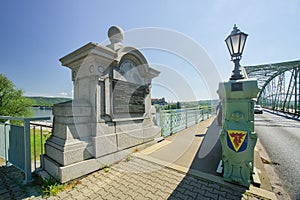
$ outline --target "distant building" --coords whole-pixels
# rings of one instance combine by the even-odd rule
[[[152,98],[151,100],[151,104],[154,105],[167,105],[167,102],[166,102],[164,97],[160,98]]]

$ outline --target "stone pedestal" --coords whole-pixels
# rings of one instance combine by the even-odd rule
[[[147,145],[153,143],[161,136],[160,129],[154,122],[155,109],[151,105],[151,82],[154,77],[158,76],[159,72],[149,66],[145,58],[141,52],[132,47],[122,47],[123,31],[117,27],[111,27],[108,34],[111,42],[107,47],[92,43],[86,45],[60,59],[61,63],[72,70],[72,78],[74,85],[74,97],[73,101],[55,105],[53,111],[54,118],[53,123],[54,126],[52,135],[47,141],[45,147],[44,166],[46,171],[63,182],[65,182],[89,173],[98,169],[102,164],[111,164],[123,158],[138,148],[140,149]]]
[[[251,183],[251,177],[254,173],[254,150],[257,140],[257,135],[254,131],[254,100],[257,96],[258,91],[257,80],[253,79],[241,79],[239,80],[231,80],[227,82],[220,83],[218,93],[221,100],[222,98],[222,105],[223,123],[222,128],[220,131],[220,139],[222,147],[222,154],[223,176],[224,180],[230,182],[238,184],[249,188]]]

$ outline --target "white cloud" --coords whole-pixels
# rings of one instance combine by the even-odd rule
[[[68,95],[69,94],[65,92],[61,92],[60,94],[59,92],[59,96],[67,97]]]

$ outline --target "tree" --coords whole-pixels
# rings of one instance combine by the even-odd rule
[[[33,101],[25,97],[23,97],[23,91],[19,89],[16,89],[14,84],[6,77],[2,74],[0,74],[0,116],[5,116],[26,117],[31,117],[33,114],[31,110],[30,111],[30,106],[32,106],[33,102]]]
[[[177,100],[176,107],[177,109],[181,109],[181,103],[178,101]]]

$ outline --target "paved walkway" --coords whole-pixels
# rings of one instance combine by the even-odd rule
[[[202,122],[190,128],[176,134],[159,143],[140,152],[133,154],[130,159],[121,161],[111,166],[108,172],[101,170],[90,174],[82,178],[78,179],[77,185],[72,189],[66,190],[53,197],[43,197],[38,194],[38,186],[31,185],[24,187],[17,181],[20,174],[17,170],[14,171],[15,177],[12,177],[5,168],[0,168],[0,199],[21,199],[27,197],[27,199],[202,199],[272,199],[276,199],[274,194],[263,189],[251,186],[250,191],[244,188],[239,186],[224,182],[222,178],[215,173],[216,165],[220,156],[220,152],[217,134],[211,134],[218,128],[215,124],[211,124],[212,119]]]
[[[32,184],[24,185],[23,186],[24,174],[22,173],[16,168],[12,166],[8,167],[3,166],[4,162],[0,163],[0,200],[15,199],[23,199],[29,196],[40,196],[40,186]]]
[[[129,162],[124,161],[112,167],[109,172],[105,172],[102,170],[94,173],[82,179],[80,184],[73,190],[61,192],[57,197],[51,197],[47,199],[51,199],[120,199],[204,199],[240,199],[240,193],[233,191],[229,188],[225,188],[215,183],[204,181],[192,176],[187,176],[183,173],[178,172],[144,160],[139,158],[133,158]]]

